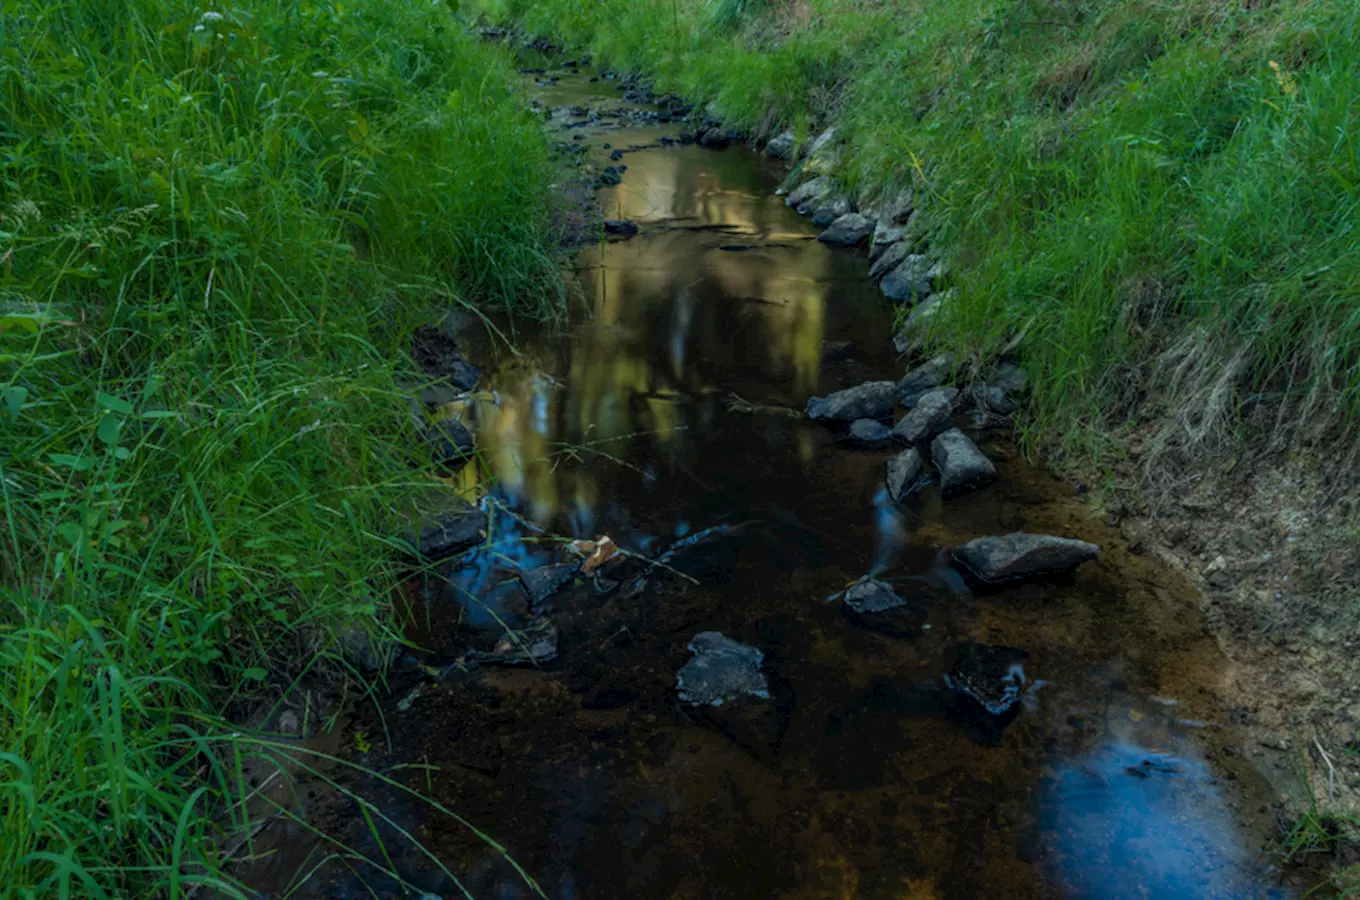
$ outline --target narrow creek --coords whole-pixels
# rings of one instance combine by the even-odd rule
[[[606,218],[638,222],[638,235],[586,249],[576,260],[580,292],[569,328],[484,347],[484,399],[466,412],[490,471],[481,501],[492,513],[488,546],[413,586],[411,640],[426,650],[393,674],[391,700],[361,708],[354,726],[375,744],[360,762],[423,791],[503,845],[517,868],[469,828],[379,783],[352,781],[456,875],[461,886],[391,826],[377,824],[405,881],[440,897],[547,898],[1255,898],[1296,896],[1261,849],[1275,833],[1271,793],[1245,758],[1229,710],[1217,698],[1227,665],[1204,630],[1193,589],[1119,538],[1062,484],[1025,462],[1001,431],[973,435],[1000,472],[994,485],[944,500],[932,484],[899,505],[887,497],[883,470],[894,449],[862,449],[800,414],[808,398],[873,380],[900,379],[906,367],[891,345],[892,309],[868,280],[864,253],[828,247],[775,193],[785,169],[746,150],[660,144],[682,126],[572,113],[626,110],[615,84],[582,67],[527,81],[534,97],[555,110],[560,139],[586,144],[598,165],[626,165],[621,182],[599,193]],[[1101,545],[1102,556],[1065,577],[983,592],[951,566],[949,550],[972,538],[1021,530],[1081,538]],[[279,824],[272,850],[237,873],[272,896],[402,897],[397,883],[352,862],[325,858],[303,830]],[[676,695],[694,635],[711,630],[761,651],[768,696],[697,709]],[[951,701],[949,672],[971,641],[992,648],[1023,674],[1024,693],[1013,720],[981,724]],[[532,604],[517,578],[524,572],[571,559],[558,535],[586,539],[608,534],[628,555]],[[894,636],[848,617],[837,594],[870,573],[928,614],[915,633]],[[468,647],[491,648],[509,627],[530,635],[548,621],[558,630],[558,656],[540,666],[462,665]],[[334,797],[310,810],[312,820],[363,852],[382,857],[356,805]]]

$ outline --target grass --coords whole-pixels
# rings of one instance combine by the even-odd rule
[[[912,182],[930,219],[932,247],[950,260],[956,300],[935,323],[934,341],[964,358],[988,360],[1018,337],[1035,385],[1032,429],[1080,443],[1090,434],[1118,435],[1136,404],[1152,400],[1171,415],[1185,441],[1272,431],[1291,440],[1301,424],[1353,426],[1360,418],[1360,258],[1355,231],[1360,187],[1360,4],[1319,0],[891,0],[870,4],[830,0],[476,0],[484,14],[591,49],[605,65],[648,72],[662,89],[679,90],[733,123],[767,134],[789,127],[804,140],[833,123],[848,142],[837,174],[851,193],[864,198]]]
[[[551,172],[541,128],[515,97],[504,60],[470,38],[448,7],[386,0],[238,0],[228,6],[173,0],[0,0],[0,592],[0,897],[182,897],[196,885],[228,885],[216,848],[242,795],[226,713],[273,699],[303,672],[351,667],[343,648],[358,634],[390,634],[393,535],[431,481],[411,461],[418,451],[404,384],[415,376],[408,354],[411,331],[454,304],[551,316],[559,303],[544,200]]]

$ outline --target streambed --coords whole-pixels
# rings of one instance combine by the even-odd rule
[[[869,281],[863,252],[820,245],[815,228],[776,197],[784,167],[745,149],[662,143],[684,126],[630,115],[617,84],[582,66],[526,77],[526,89],[554,113],[550,127],[622,178],[598,194],[606,218],[637,223],[638,234],[581,251],[571,326],[480,346],[484,398],[463,411],[486,465],[463,476],[491,517],[486,547],[411,584],[409,638],[420,647],[393,675],[391,700],[362,708],[348,728],[367,737],[360,762],[425,792],[505,847],[504,855],[468,827],[378,782],[349,778],[430,854],[381,821],[391,863],[411,887],[443,897],[656,898],[1256,898],[1297,896],[1261,849],[1276,833],[1272,793],[1250,764],[1219,690],[1228,665],[1204,630],[1193,589],[1099,521],[1064,485],[1023,461],[1002,431],[972,433],[999,472],[993,485],[947,500],[933,484],[897,504],[883,484],[892,448],[865,449],[800,414],[808,398],[872,380],[899,380],[907,367],[891,343],[893,310]],[[274,827],[272,851],[237,873],[277,895],[324,897],[404,896],[398,882],[353,861],[325,860],[320,844],[286,821]],[[1098,543],[1102,555],[1069,575],[984,591],[951,564],[950,549],[973,538],[1025,530]],[[675,679],[701,632],[717,632],[759,651],[766,696],[735,697],[719,713],[682,702]],[[986,728],[949,702],[949,671],[970,644],[1002,649],[1015,660],[1024,692],[1012,720]],[[924,612],[914,634],[883,633],[846,614],[839,594],[868,573]],[[560,539],[608,536],[627,554],[533,603],[520,583],[523,573],[574,560]],[[469,646],[489,653],[511,628],[522,632],[549,621],[556,634],[555,658],[516,667],[469,663]],[[315,801],[311,819],[362,852],[383,859],[356,804],[331,793]]]

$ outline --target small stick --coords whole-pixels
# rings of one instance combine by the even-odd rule
[[[1329,773],[1329,780],[1328,784],[1329,792],[1329,804],[1335,804],[1335,770],[1331,758],[1323,748],[1316,736],[1314,736],[1314,743],[1323,760],[1327,765]]]

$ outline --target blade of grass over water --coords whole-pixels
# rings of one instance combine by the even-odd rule
[[[547,227],[548,153],[539,124],[517,97],[504,58],[473,39],[447,6],[382,0],[204,3],[181,0],[3,0],[0,4],[0,497],[0,847],[1,897],[182,897],[203,886],[236,894],[217,850],[223,830],[240,829],[241,755],[192,735],[222,732],[225,717],[272,705],[296,677],[354,670],[343,654],[355,634],[392,635],[393,543],[418,496],[429,492],[408,399],[410,333],[456,305],[542,317],[558,315],[560,290]]]

